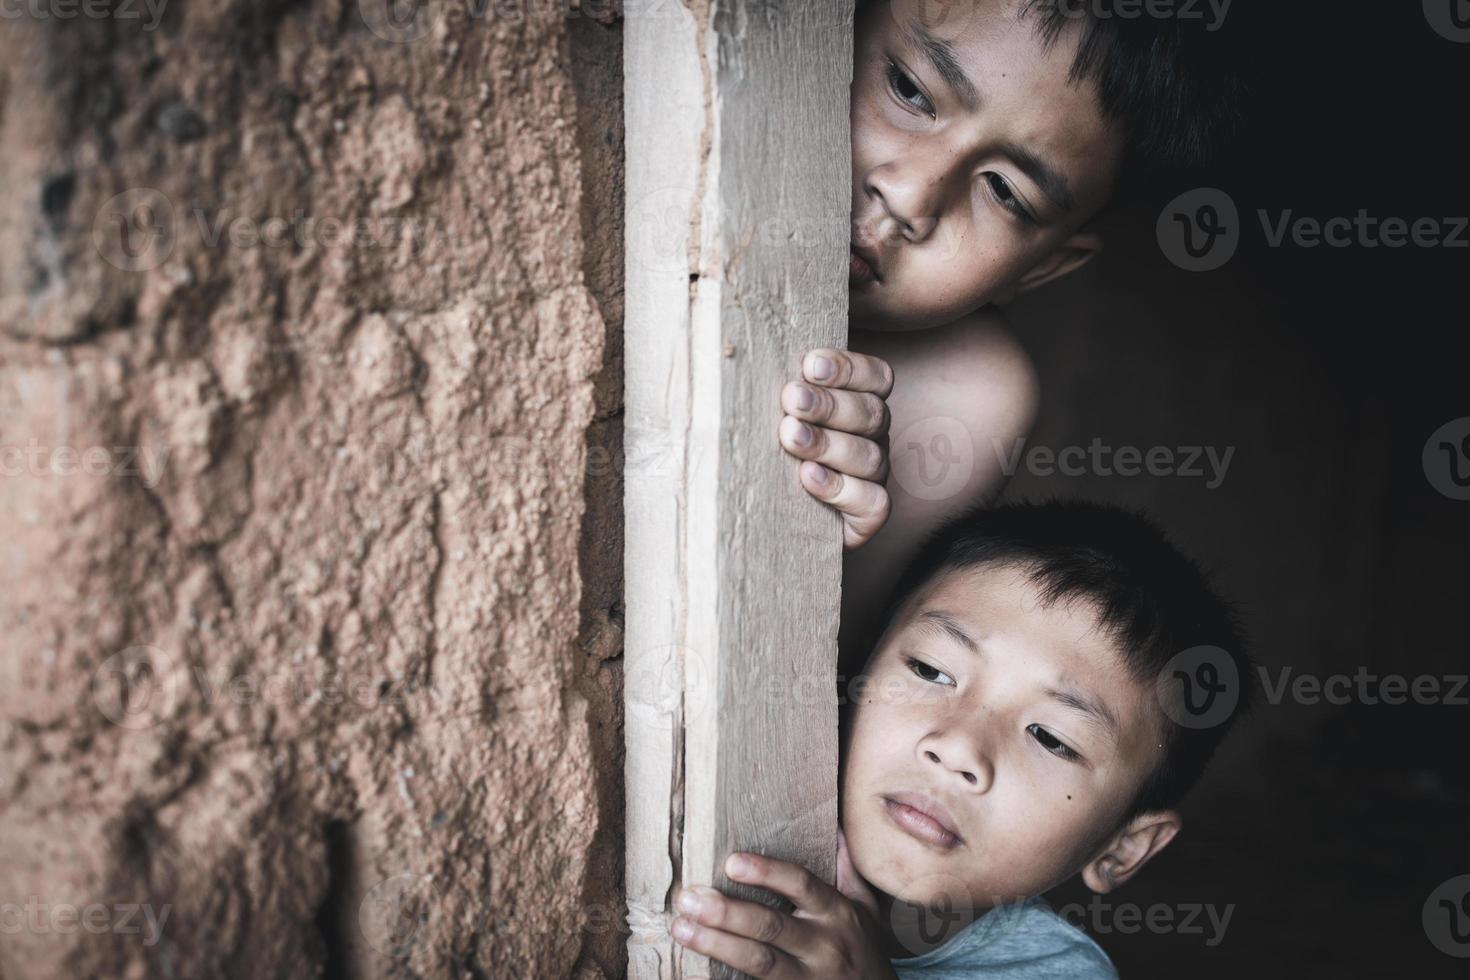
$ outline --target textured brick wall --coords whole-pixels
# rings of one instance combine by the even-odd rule
[[[414,22],[384,19],[384,2],[173,0],[156,17],[17,17],[0,25],[0,397],[0,976],[610,976],[621,975],[620,492],[620,42],[614,17],[565,16],[566,4],[431,3]]]

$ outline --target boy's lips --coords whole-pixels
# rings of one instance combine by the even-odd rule
[[[877,255],[870,249],[854,243],[850,245],[850,269],[849,282],[863,283],[881,281],[878,269]]]
[[[920,840],[946,848],[954,847],[963,842],[953,815],[939,802],[922,794],[905,792],[884,795],[883,801],[889,816],[903,829]]]

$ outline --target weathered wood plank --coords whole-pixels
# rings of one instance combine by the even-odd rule
[[[800,357],[814,345],[846,346],[849,187],[848,94],[851,66],[851,1],[691,3],[625,7],[627,198],[625,475],[627,612],[625,667],[630,978],[637,980],[712,973],[705,959],[685,953],[668,938],[669,900],[681,884],[709,883],[739,893],[718,867],[730,850],[753,850],[797,861],[832,880],[835,870],[837,732],[834,694],[842,537],[837,516],[806,496],[776,441],[781,386],[799,375]]]

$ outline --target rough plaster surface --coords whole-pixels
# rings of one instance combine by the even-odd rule
[[[174,0],[151,32],[139,20],[7,19],[0,27],[0,241],[0,628],[0,977],[621,976],[621,871],[620,240],[621,75],[617,18],[563,17],[567,4],[433,4],[416,40],[387,41],[362,16],[374,3]]]

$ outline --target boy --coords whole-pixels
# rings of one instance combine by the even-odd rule
[[[841,645],[846,657],[870,647],[876,609],[919,544],[941,521],[998,494],[1003,476],[995,445],[1010,447],[1030,429],[1037,404],[1037,381],[1030,361],[994,307],[1081,267],[1103,247],[1097,221],[1106,206],[1145,187],[1158,191],[1198,166],[1224,137],[1233,104],[1229,72],[1212,62],[1207,46],[1219,37],[1197,21],[1112,10],[1111,0],[874,0],[858,3],[851,105],[852,211],[849,351],[822,348],[805,356],[802,381],[785,386],[779,440],[786,451],[803,460],[798,477],[808,492],[841,512],[849,555],[844,571]],[[953,456],[970,470],[933,493],[917,483],[935,448],[943,452],[968,435]],[[937,419],[949,443],[935,443],[909,426]],[[905,436],[891,448],[899,479],[889,480],[888,436]]]
[[[672,934],[680,943],[757,977],[888,978],[1116,978],[1116,973],[1097,945],[1050,910],[1040,895],[1078,873],[1093,892],[1106,893],[1127,881],[1174,839],[1182,824],[1177,807],[1250,697],[1250,671],[1232,615],[1198,570],[1148,520],[1097,504],[1052,504],[975,510],[943,527],[923,548],[903,576],[885,615],[886,627],[861,676],[853,679],[843,741],[838,882],[835,889],[795,864],[751,854],[752,872],[725,866],[730,877],[781,893],[796,905],[793,915],[696,887],[697,910],[680,903]],[[1215,678],[1225,678],[1226,711],[1194,716],[1179,665],[1200,649],[1211,651]]]

